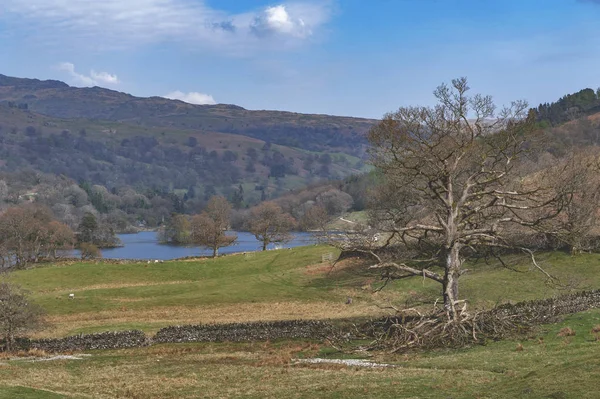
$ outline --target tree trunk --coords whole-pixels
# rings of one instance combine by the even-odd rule
[[[262,251],[266,251],[267,247],[267,245],[268,245],[266,241],[263,241]]]
[[[9,354],[12,350],[12,342],[14,338],[13,335],[12,330],[13,329],[9,327],[5,338],[6,342],[6,352],[9,352]]]
[[[218,254],[218,247],[214,247],[213,250],[213,258],[216,258]]]
[[[454,246],[449,249],[446,261],[445,273],[444,274],[443,289],[444,307],[450,320],[456,320],[458,317],[455,306],[456,301],[458,300],[459,290],[458,281],[459,283],[460,271],[462,262],[459,255],[460,247]]]

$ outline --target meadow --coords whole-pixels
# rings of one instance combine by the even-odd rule
[[[600,323],[600,310],[591,310],[567,317],[558,324],[542,326],[536,335],[458,350],[443,350],[404,354],[362,352],[340,353],[324,342],[298,340],[273,342],[169,344],[134,349],[87,352],[81,359],[32,362],[28,360],[0,359],[0,398],[85,398],[284,397],[483,398],[597,398],[596,376],[600,361],[600,344],[591,330]],[[428,306],[438,296],[439,286],[416,277],[395,282],[379,292],[373,292],[381,283],[376,275],[348,260],[333,266],[323,260],[323,255],[338,253],[328,246],[311,246],[246,255],[233,255],[210,259],[156,263],[107,264],[91,262],[62,263],[16,272],[10,278],[30,291],[33,299],[47,310],[52,327],[38,333],[37,337],[57,337],[80,333],[138,328],[150,334],[165,325],[289,319],[332,319],[376,317],[390,313],[390,306]],[[471,272],[462,279],[461,296],[469,299],[471,308],[489,307],[501,303],[548,297],[563,293],[600,287],[600,254],[573,257],[560,253],[540,254],[539,263],[563,282],[561,286],[548,285],[542,274],[532,269],[526,259],[515,257],[510,261],[516,271],[509,270],[496,263],[470,265]],[[293,359],[354,357],[389,363],[396,367],[374,369],[326,364],[311,365],[294,363]],[[560,329],[567,326],[576,331],[574,336],[557,336]],[[346,304],[347,297],[353,297],[352,304]]]

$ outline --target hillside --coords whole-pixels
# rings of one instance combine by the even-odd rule
[[[140,126],[184,129],[207,133],[217,132],[243,135],[278,144],[312,150],[329,150],[361,155],[366,143],[364,135],[376,121],[367,119],[321,115],[311,115],[287,112],[271,111],[251,111],[235,105],[195,105],[159,97],[141,98],[119,92],[98,87],[88,88],[76,88],[59,81],[42,81],[35,79],[22,79],[0,75],[0,103],[26,104],[29,110],[49,116],[61,118],[77,118],[123,122]]]
[[[227,133],[190,130],[168,127],[151,127],[115,121],[58,118],[41,115],[13,104],[0,104],[0,164],[7,172],[31,168],[47,173],[67,176],[77,181],[87,181],[110,188],[132,186],[139,190],[152,189],[169,192],[176,190],[193,191],[202,196],[217,192],[228,195],[242,183],[248,201],[255,202],[264,196],[271,197],[318,180],[340,178],[361,172],[365,166],[360,159],[348,154],[316,152],[270,143],[251,137]]]

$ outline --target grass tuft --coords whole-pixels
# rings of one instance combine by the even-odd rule
[[[558,332],[557,336],[562,337],[568,337],[575,336],[576,334],[576,333],[572,328],[568,327],[564,327]]]

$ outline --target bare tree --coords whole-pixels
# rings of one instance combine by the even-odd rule
[[[12,351],[15,338],[21,334],[36,330],[43,326],[43,320],[44,310],[39,306],[30,302],[25,292],[18,287],[3,281],[0,284],[0,333],[5,340],[6,344],[6,351]]]
[[[370,222],[384,240],[374,241],[372,231],[368,231],[369,244],[361,244],[351,239],[345,246],[370,253],[377,263],[371,267],[384,270],[389,279],[418,275],[441,283],[445,310],[450,320],[458,320],[459,278],[468,271],[462,267],[466,259],[479,256],[496,255],[501,249],[520,248],[532,255],[531,251],[514,243],[514,233],[534,228],[561,211],[551,191],[541,186],[535,178],[527,178],[528,171],[518,167],[519,161],[528,151],[530,135],[534,129],[534,116],[527,113],[527,103],[518,101],[496,113],[491,97],[478,95],[470,96],[466,78],[454,79],[451,86],[443,84],[433,92],[439,103],[434,107],[407,107],[386,115],[369,133],[372,162],[381,172],[385,181],[373,199]]]
[[[247,228],[262,244],[262,249],[264,252],[270,243],[280,243],[290,241],[292,237],[290,231],[293,227],[295,223],[294,217],[286,213],[274,202],[264,202],[259,205],[251,209],[247,222]]]
[[[569,198],[565,203],[562,213],[552,221],[553,225],[554,236],[561,242],[568,245],[572,255],[594,249],[598,233],[598,204],[600,200],[600,152],[595,148],[573,152],[551,169],[552,184],[557,193]]]
[[[9,263],[13,263],[18,267],[25,267],[29,259],[28,255],[28,251],[31,245],[30,241],[37,231],[37,224],[32,212],[24,208],[13,207],[8,209],[0,218],[0,236],[4,244]]]
[[[64,250],[73,249],[75,242],[75,236],[72,230],[65,224],[55,221],[51,221],[46,227],[46,231],[47,235],[44,240],[44,246],[46,255],[56,259],[58,250]]]
[[[231,245],[236,241],[237,235],[228,235],[226,232],[230,223],[231,205],[224,197],[218,196],[213,196],[209,201],[204,211],[199,215],[194,216],[191,221],[192,241],[201,246],[212,249],[213,253],[213,257],[217,257],[219,248]]]
[[[302,229],[306,231],[313,230],[313,234],[317,237],[318,242],[323,242],[328,240],[327,227],[330,221],[330,217],[324,206],[320,205],[312,205],[304,214],[300,220],[299,223]]]
[[[94,244],[86,242],[82,242],[79,246],[81,257],[82,260],[91,259],[102,258],[102,254],[100,249]]]

